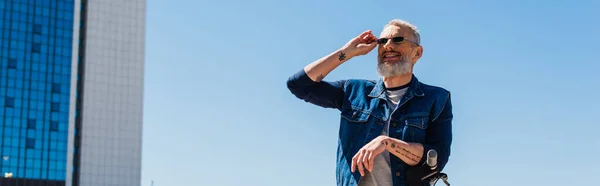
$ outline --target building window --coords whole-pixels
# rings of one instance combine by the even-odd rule
[[[32,52],[39,53],[41,52],[41,44],[37,43],[34,43],[32,47]]]
[[[52,102],[51,105],[51,112],[59,112],[59,103],[55,102]]]
[[[60,84],[58,83],[53,83],[52,86],[52,92],[55,93],[60,93]]]
[[[14,102],[15,102],[14,98],[10,97],[6,97],[5,100],[5,107],[14,107]]]
[[[36,127],[36,120],[34,119],[28,119],[27,122],[27,128],[30,129],[35,129]]]
[[[15,69],[17,68],[17,60],[13,58],[10,58],[8,61],[8,68]]]
[[[39,24],[35,24],[33,28],[33,33],[36,34],[41,34],[42,30],[42,26]]]
[[[51,121],[50,124],[50,131],[58,131],[58,122],[56,121]]]
[[[35,148],[35,139],[31,138],[27,138],[26,141],[26,148],[31,149]]]

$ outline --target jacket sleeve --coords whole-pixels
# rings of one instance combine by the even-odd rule
[[[341,110],[343,104],[344,96],[344,86],[347,80],[342,80],[330,82],[328,81],[324,81],[316,82],[309,78],[304,69],[303,69],[298,72],[292,75],[287,81],[287,86],[290,92],[298,98],[305,101],[313,104],[319,106],[326,108],[333,108]]]
[[[424,148],[424,152],[419,164],[423,164],[427,158],[427,153],[430,149],[434,149],[438,153],[437,165],[440,171],[444,168],[448,162],[451,151],[452,135],[452,124],[453,116],[451,98],[449,91],[446,100],[439,115],[435,117],[428,127],[426,136],[427,136],[426,142],[422,144]]]

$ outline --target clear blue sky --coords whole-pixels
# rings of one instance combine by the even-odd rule
[[[336,110],[319,108],[297,99],[287,90],[285,80],[309,63],[339,48],[351,38],[368,29],[379,35],[383,25],[393,18],[405,19],[417,25],[421,33],[424,55],[415,67],[417,77],[425,83],[441,86],[453,92],[454,110],[454,140],[450,162],[445,170],[450,176],[450,183],[456,186],[536,185],[555,186],[595,183],[600,163],[600,97],[600,56],[600,1],[541,1],[505,0],[467,3],[463,1],[321,1],[229,0],[209,1],[148,1],[143,167],[143,185],[150,185],[150,180],[155,180],[155,186],[193,185],[322,186],[335,185],[335,157],[339,116]],[[375,54],[355,58],[334,71],[326,80],[346,78],[377,79]]]

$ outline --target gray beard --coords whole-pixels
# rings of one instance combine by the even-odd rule
[[[396,76],[405,75],[412,72],[411,64],[410,63],[407,56],[402,56],[401,60],[397,62],[390,65],[385,64],[382,60],[378,60],[377,72],[380,76],[385,77],[389,77]]]

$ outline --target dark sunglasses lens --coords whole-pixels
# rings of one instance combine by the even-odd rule
[[[377,40],[378,44],[383,44],[387,43],[388,39],[386,38],[382,38]]]
[[[393,42],[398,43],[402,42],[404,39],[403,37],[396,37],[392,39]]]

